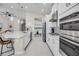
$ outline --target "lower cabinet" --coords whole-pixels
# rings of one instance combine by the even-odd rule
[[[15,55],[20,55],[24,54],[24,41],[23,40],[25,39],[21,38],[20,39],[16,39],[15,38],[14,43]]]
[[[27,46],[30,40],[30,33],[31,32],[27,33],[26,34],[24,37],[17,39],[14,40],[14,45],[15,51],[15,55],[23,55],[25,52],[24,48]]]
[[[61,54],[59,52],[59,36],[57,35],[52,35],[47,39],[47,43],[52,52],[55,56],[60,56]]]

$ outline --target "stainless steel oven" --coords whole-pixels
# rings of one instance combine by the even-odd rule
[[[60,49],[69,56],[79,56],[79,12],[74,12],[76,13],[73,13],[61,19],[60,20],[60,32],[61,30],[60,37]]]
[[[71,39],[64,37],[61,36],[60,39],[60,48],[66,55],[71,56],[79,56],[79,42],[73,42]],[[75,43],[76,43],[76,44],[75,45]]]

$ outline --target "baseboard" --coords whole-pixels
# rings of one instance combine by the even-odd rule
[[[26,52],[27,47],[28,47],[32,40],[32,38],[24,49]]]

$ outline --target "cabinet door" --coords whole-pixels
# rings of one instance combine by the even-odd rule
[[[59,36],[50,36],[47,40],[47,42],[54,55],[59,56],[60,56],[59,51]]]
[[[48,38],[47,41],[48,44],[51,49],[51,38]]]
[[[58,6],[59,12],[59,14],[61,14],[66,11],[70,8],[77,4],[78,3],[59,3],[59,8]]]
[[[30,37],[30,32],[27,32],[25,36],[24,37],[24,43],[23,41],[24,45],[24,48],[27,46],[31,38]]]
[[[16,55],[20,54],[18,55],[23,54],[24,54],[24,45],[23,38],[19,39],[15,39],[14,42],[15,54]]]
[[[55,37],[51,37],[53,38],[52,41],[52,47],[51,45],[53,53],[53,54],[57,56],[61,55],[59,53],[59,37],[57,36]]]
[[[59,51],[59,40],[55,40],[54,48],[54,52],[53,53],[58,56],[59,54],[60,56]]]

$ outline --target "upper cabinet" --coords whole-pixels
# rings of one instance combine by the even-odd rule
[[[58,4],[56,2],[52,7],[51,13],[45,16],[45,19],[48,23],[48,21],[51,22],[56,21],[58,17]]]
[[[51,19],[48,21],[53,22],[57,22],[58,16],[58,11],[56,10],[52,15]]]
[[[79,11],[79,3],[59,3],[58,6],[58,18],[60,19],[69,15],[77,11]]]
[[[59,3],[58,8],[59,6],[59,15],[60,15],[68,10],[77,4],[78,3]]]

